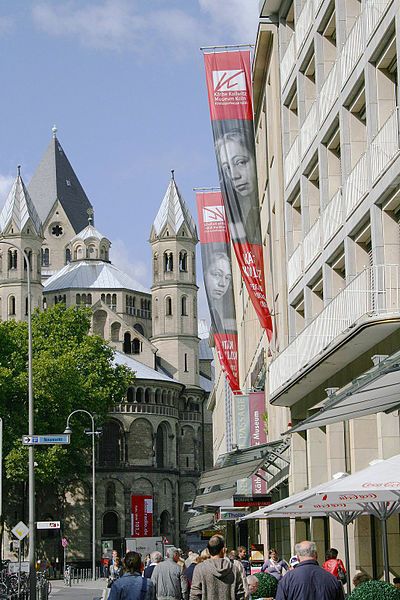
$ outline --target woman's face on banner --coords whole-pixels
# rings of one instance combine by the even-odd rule
[[[223,297],[228,289],[232,279],[231,272],[230,263],[227,257],[221,256],[215,259],[210,265],[206,272],[205,279],[206,287],[211,298],[217,300]]]
[[[229,177],[236,192],[242,197],[246,197],[254,193],[256,185],[254,160],[246,147],[238,140],[228,139],[221,148],[220,153],[222,169]]]

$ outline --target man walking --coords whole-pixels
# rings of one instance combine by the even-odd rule
[[[317,561],[316,543],[308,541],[304,541],[295,545],[295,551],[299,561],[293,570],[287,572],[280,582],[278,588],[275,600],[344,600],[343,585],[331,574],[320,567]]]
[[[188,600],[188,587],[187,580],[178,563],[180,559],[180,554],[177,548],[172,547],[167,550],[167,559],[156,565],[152,574],[151,580],[155,585],[157,600]]]
[[[198,564],[194,570],[190,595],[190,600],[245,600],[245,594],[243,584],[243,579],[238,567],[225,557],[225,545],[224,538],[219,535],[212,536],[208,543],[208,548],[210,555],[210,559]]]
[[[157,564],[159,564],[162,560],[162,556],[160,552],[159,551],[155,551],[151,553],[150,558],[150,564],[146,567],[145,567],[143,576],[150,579],[155,568]]]

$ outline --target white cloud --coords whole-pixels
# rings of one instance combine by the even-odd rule
[[[84,45],[96,48],[118,50],[133,49],[140,53],[160,45],[179,57],[184,56],[188,48],[194,49],[202,45],[216,43],[247,43],[254,40],[257,26],[258,0],[195,0],[200,12],[200,17],[187,10],[186,0],[179,0],[183,8],[154,9],[147,7],[143,11],[143,4],[134,0],[94,0],[86,4],[81,0],[65,0],[57,3],[41,0],[33,8],[33,19],[36,26],[48,34],[56,37],[65,36],[75,37]]]
[[[112,242],[110,253],[111,262],[134,280],[142,286],[148,288],[149,284],[149,277],[148,266],[145,262],[131,258],[133,254],[122,240],[118,239]]]
[[[0,174],[0,209],[1,209],[10,191],[15,178],[15,176],[10,175],[6,175]]]

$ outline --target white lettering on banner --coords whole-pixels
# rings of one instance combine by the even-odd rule
[[[253,445],[258,446],[256,445],[260,445],[260,419],[259,412],[257,409],[254,413],[254,430],[253,439],[255,443]]]

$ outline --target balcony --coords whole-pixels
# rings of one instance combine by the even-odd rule
[[[340,188],[337,193],[332,198],[326,207],[322,214],[322,241],[324,248],[343,225],[343,200],[342,191]]]
[[[287,187],[292,179],[296,171],[299,167],[300,161],[300,139],[298,135],[294,141],[285,159],[285,164],[284,162],[285,170],[285,186]]]
[[[298,280],[299,280],[303,273],[303,245],[299,244],[293,253],[290,257],[288,263],[288,286],[290,290]]]
[[[366,351],[392,333],[400,327],[400,265],[379,265],[372,267],[368,267],[352,280],[292,342],[271,363],[269,369],[269,394],[272,402],[281,405],[290,406]],[[348,342],[357,335],[357,343]],[[302,385],[294,385],[300,381]]]
[[[319,101],[319,124],[322,125],[331,110],[339,95],[339,86],[340,64],[337,60],[333,65],[321,89]]]
[[[282,89],[283,89],[294,67],[296,58],[295,39],[295,34],[293,34],[290,40],[282,59],[280,71],[281,75],[281,85]]]
[[[307,0],[297,20],[296,27],[296,50],[298,56],[308,35],[313,23],[314,11],[314,0]]]
[[[303,242],[304,252],[304,269],[306,270],[315,260],[321,252],[321,221],[319,218],[311,228],[305,237]]]
[[[306,117],[300,130],[301,148],[301,156],[303,157],[307,151],[316,136],[318,129],[318,106],[316,100],[311,107]]]

